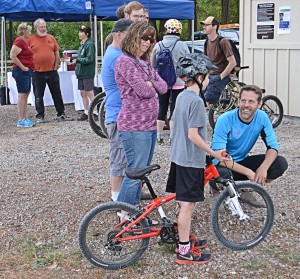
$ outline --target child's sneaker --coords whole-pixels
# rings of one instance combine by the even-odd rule
[[[195,249],[190,249],[190,250],[187,254],[183,255],[177,253],[176,263],[179,264],[203,264],[209,262],[211,259],[211,255],[209,254],[204,254],[200,252],[200,250],[193,248]]]
[[[204,240],[199,240],[192,234],[190,234],[190,237],[191,249],[195,248],[198,249],[202,249],[204,248],[208,245],[207,240],[203,239]],[[179,250],[178,243],[176,244],[175,253],[179,253]]]
[[[32,121],[31,121],[27,118],[22,119],[24,120],[18,121],[17,122],[17,127],[32,127],[36,125],[36,123]]]

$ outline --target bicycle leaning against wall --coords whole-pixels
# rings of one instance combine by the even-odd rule
[[[231,81],[227,84],[220,97],[219,101],[215,105],[211,105],[209,109],[208,115],[208,119],[211,127],[214,129],[216,121],[219,116],[225,112],[236,108],[238,103],[238,99],[240,94],[241,87],[247,84],[239,82],[237,76],[237,71],[231,75]],[[272,95],[265,95],[262,99],[262,104],[260,109],[266,112],[272,124],[273,128],[276,128],[281,122],[283,118],[283,106],[280,100],[276,96]],[[249,68],[249,66],[239,67],[239,71],[240,70]],[[265,93],[264,89],[261,90]]]

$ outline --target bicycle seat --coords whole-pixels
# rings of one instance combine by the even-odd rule
[[[141,179],[148,174],[150,174],[152,171],[160,169],[160,166],[156,164],[141,168],[127,168],[125,172],[128,178],[133,179]]]

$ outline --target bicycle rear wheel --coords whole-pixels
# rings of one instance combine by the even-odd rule
[[[273,128],[275,128],[280,125],[281,122],[283,118],[283,107],[281,101],[275,96],[271,95],[267,95],[262,98],[262,104],[261,109],[266,112],[272,124]]]
[[[105,98],[104,98],[100,106],[99,111],[99,119],[100,123],[99,121],[100,128],[105,137],[108,138],[107,130],[105,124]]]
[[[149,238],[120,242],[115,239],[115,235],[125,226],[128,225],[129,221],[120,224],[118,213],[126,210],[128,219],[132,219],[139,214],[139,211],[132,205],[120,202],[107,202],[107,203],[97,206],[85,215],[79,227],[78,234],[78,238],[80,250],[87,260],[91,262],[95,266],[111,270],[115,270],[123,268],[136,262],[140,258],[147,248],[149,243]],[[122,238],[141,234],[149,232],[148,220],[144,219],[121,236]]]
[[[240,220],[239,216],[234,214],[234,212],[230,209],[230,205],[228,204],[230,196],[227,190],[222,191],[213,204],[211,214],[211,220],[212,230],[216,238],[226,247],[233,250],[245,250],[253,248],[265,239],[272,227],[274,218],[274,205],[269,195],[266,190],[254,183],[246,181],[237,182],[235,187],[240,196],[238,200],[244,213],[248,215],[249,219]]]
[[[100,106],[105,96],[105,92],[100,92],[102,93],[97,94],[94,99],[90,104],[88,112],[88,115],[89,123],[92,129],[98,136],[106,138],[104,137],[106,137],[104,133],[102,131],[100,126],[99,117],[99,112]],[[95,109],[98,113],[98,120],[94,118],[94,113]]]
[[[236,106],[236,101],[239,95],[240,90],[244,83],[238,82],[230,81],[225,87],[220,96],[218,103],[215,104],[210,106],[208,114],[208,118],[210,126],[214,129],[216,121],[219,116],[225,112],[235,108]]]

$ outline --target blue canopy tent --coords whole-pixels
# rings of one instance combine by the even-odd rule
[[[149,15],[151,19],[168,19],[172,18],[181,19],[194,20],[194,0],[139,0],[139,2],[143,4],[145,8],[149,10]],[[105,20],[116,20],[116,12],[117,8],[131,1],[117,0],[112,1],[110,0],[95,0],[94,7],[94,11],[95,15],[105,18]]]
[[[91,9],[86,9],[86,0],[42,0],[38,1],[30,0],[0,0],[0,15],[5,17],[6,21],[33,21],[39,18],[43,18],[47,21],[88,21],[91,13]]]
[[[5,76],[6,74],[6,69],[5,22],[8,21],[33,21],[38,18],[43,18],[47,21],[91,21],[92,14],[94,18],[94,29],[97,30],[96,20],[101,20],[100,25],[102,28],[102,20],[116,20],[116,11],[119,6],[129,2],[129,0],[44,0],[0,0],[0,16],[2,16],[1,35],[1,84],[3,84],[3,76],[4,62],[5,64]],[[139,0],[149,11],[149,15],[151,19],[167,19],[171,18],[193,20],[194,18],[194,0]],[[103,44],[102,29],[101,31],[101,46]],[[97,40],[97,32],[95,32],[95,40]],[[101,52],[103,53],[103,48]]]
[[[154,20],[159,19],[168,19],[173,18],[181,20],[190,20],[194,21],[194,0],[139,0],[149,12],[149,17]],[[130,0],[94,0],[94,13],[100,20],[101,42],[101,46],[103,46],[103,40],[102,33],[103,35],[103,30],[102,20],[116,20],[116,9],[126,3],[130,2]],[[194,24],[192,24],[192,35],[194,32]],[[103,53],[103,47],[100,52]]]

